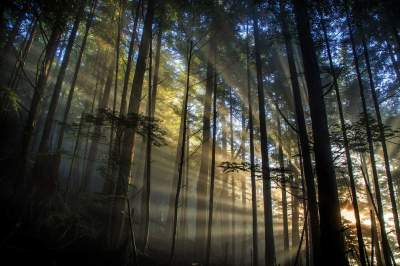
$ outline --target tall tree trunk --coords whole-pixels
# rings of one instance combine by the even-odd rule
[[[373,100],[374,107],[377,119],[380,136],[380,140],[382,148],[387,179],[388,181],[389,194],[394,221],[396,236],[398,246],[400,247],[400,229],[399,220],[394,189],[393,180],[390,165],[389,157],[386,144],[385,127],[382,118],[378,98],[375,87],[370,61],[368,49],[361,25],[358,26],[361,28],[362,37],[361,39],[362,41],[363,51],[366,64],[369,81],[371,93]]]
[[[133,125],[129,128],[125,128],[122,140],[122,148],[119,160],[119,169],[118,178],[116,186],[116,194],[126,194],[128,183],[128,179],[131,167],[131,158],[134,145],[134,140],[137,128],[137,121],[136,117],[138,114],[142,96],[142,91],[144,76],[146,68],[146,57],[147,59],[152,33],[151,35],[154,13],[154,0],[149,0],[148,3],[147,11],[144,23],[143,33],[139,49],[138,56],[132,86],[128,109],[128,118],[133,119]]]
[[[210,120],[211,114],[211,101],[213,89],[213,67],[211,59],[214,58],[214,54],[216,50],[215,36],[211,36],[209,42],[206,81],[206,93],[204,97],[204,109],[202,121],[202,146],[200,164],[200,170],[197,182],[196,191],[196,231],[195,233],[197,257],[198,261],[202,261],[205,257],[204,251],[205,253],[206,224],[207,216],[205,215],[207,206],[206,204],[207,190],[207,183],[209,175],[209,171],[210,165],[209,166],[210,150],[211,146],[210,137],[211,124]]]
[[[283,144],[282,139],[282,130],[280,118],[279,114],[277,114],[277,118],[278,140],[278,155],[280,171],[281,176],[280,176],[282,204],[282,208],[283,230],[284,253],[288,254],[289,252],[289,240],[288,211],[286,189],[287,189],[286,182],[284,166]],[[284,265],[290,265],[290,260],[291,259],[287,258],[284,263]]]
[[[353,208],[356,221],[356,229],[359,252],[360,261],[362,266],[367,266],[367,256],[365,253],[365,248],[361,226],[356,187],[353,170],[352,158],[350,153],[349,142],[347,135],[347,130],[345,122],[342,104],[339,88],[338,82],[333,62],[330,45],[329,41],[325,22],[324,15],[320,7],[318,6],[321,19],[321,24],[324,36],[324,39],[328,56],[330,69],[333,79],[333,83],[336,96],[336,100],[338,109],[341,128],[345,153],[347,164],[347,168],[350,181],[351,192]]]
[[[38,156],[44,155],[49,152],[49,139],[53,124],[55,114],[61,90],[71,54],[79,27],[81,19],[83,15],[85,6],[83,1],[79,5],[79,9],[74,20],[73,26],[69,36],[66,48],[64,53],[62,62],[53,91],[53,92],[43,130],[39,147],[39,152]]]
[[[172,241],[171,245],[169,261],[169,265],[173,265],[173,259],[175,254],[176,238],[177,226],[177,222],[178,208],[181,190],[182,177],[183,173],[183,169],[185,154],[186,139],[187,129],[187,121],[189,92],[190,86],[191,64],[193,49],[193,41],[190,40],[190,43],[188,44],[187,59],[186,84],[183,103],[183,109],[182,111],[183,115],[183,119],[182,140],[181,149],[179,153],[180,157],[179,159],[178,172],[175,200],[174,201],[174,214],[172,220]]]
[[[19,168],[21,181],[25,179],[26,171],[28,166],[29,154],[29,150],[32,139],[41,100],[42,100],[44,90],[46,86],[52,62],[56,52],[57,47],[59,43],[59,39],[63,30],[64,26],[59,20],[55,20],[52,31],[45,48],[45,53],[42,61],[40,64],[39,72],[37,74],[37,81],[31,101],[30,107],[23,132],[21,143],[21,159]],[[53,190],[55,187],[55,183],[49,183],[45,180],[38,177],[33,183],[40,187],[40,184],[44,184],[43,188],[47,188],[44,190]]]
[[[317,203],[313,170],[308,136],[304,114],[299,82],[297,78],[297,74],[292,43],[287,21],[287,17],[284,5],[282,0],[280,4],[281,20],[285,41],[285,45],[290,74],[291,83],[294,100],[296,119],[298,129],[298,133],[300,141],[300,149],[302,156],[302,164],[304,173],[306,188],[309,217],[312,251],[314,265],[318,265],[320,261],[320,240],[318,208]]]
[[[367,165],[365,161],[364,154],[360,154],[360,164],[361,173],[363,177],[365,185],[365,189],[367,192],[367,200],[369,207],[370,211],[371,231],[371,265],[373,265],[374,258],[374,248],[376,254],[377,266],[383,266],[382,254],[381,249],[379,243],[379,237],[376,223],[375,216],[378,212],[374,200],[370,186],[370,178],[368,173],[368,169]]]
[[[247,192],[247,188],[246,183],[247,177],[242,176],[240,182],[241,180],[241,198],[242,200],[241,205],[241,209],[240,207],[241,213],[242,223],[240,233],[241,231],[241,239],[240,237],[241,243],[240,248],[241,250],[240,265],[245,265],[245,262],[248,255],[247,248],[247,218],[248,212],[246,204],[247,203],[246,196]],[[241,131],[242,129],[241,136],[241,161],[244,162],[246,161],[246,118],[245,105],[242,101],[242,106]]]
[[[134,46],[137,33],[137,26],[140,13],[140,9],[142,5],[143,5],[142,0],[139,0],[137,4],[135,12],[135,16],[133,26],[131,37],[129,44],[129,48],[128,53],[126,67],[122,92],[121,97],[120,114],[121,116],[125,115],[126,111],[126,102],[128,87],[129,80],[132,66],[132,61],[134,50]]]
[[[146,140],[145,163],[144,176],[142,192],[142,213],[144,226],[143,251],[147,249],[149,234],[149,226],[150,204],[150,199],[151,177],[151,164],[152,148],[152,144],[151,135],[152,131],[151,127],[148,127],[147,132]],[[152,41],[150,41],[149,57],[148,78],[147,106],[146,115],[151,123],[153,119],[152,108],[154,99],[152,93],[152,62],[153,60]]]
[[[273,230],[273,218],[272,207],[271,186],[271,182],[269,164],[268,145],[266,121],[265,100],[263,84],[263,80],[262,65],[259,46],[259,34],[257,10],[256,6],[254,6],[253,23],[255,44],[255,48],[254,48],[256,64],[257,86],[259,109],[260,136],[261,148],[261,155],[263,190],[264,216],[265,248],[265,265],[271,266],[276,264],[274,239]]]
[[[216,144],[217,122],[217,112],[216,108],[217,96],[217,84],[216,61],[216,55],[214,52],[214,59],[213,84],[213,124],[212,143],[211,160],[210,183],[209,199],[208,214],[207,238],[206,247],[206,261],[205,265],[208,266],[210,265],[211,243],[212,232],[214,205],[214,195],[215,173],[215,162]]]
[[[345,255],[340,212],[340,205],[338,196],[335,172],[331,151],[326,112],[321,83],[319,68],[311,32],[305,1],[301,0],[294,0],[294,7],[302,54],[304,71],[308,90],[314,140],[314,149],[316,165],[316,170],[318,182],[318,191],[321,237],[321,255],[324,259],[328,259],[332,265],[349,265]]]
[[[255,164],[255,159],[254,136],[253,116],[252,105],[253,105],[252,100],[250,66],[250,60],[249,39],[248,28],[249,24],[247,21],[246,30],[246,35],[247,39],[246,44],[246,60],[247,82],[247,95],[248,105],[249,127],[250,165],[251,183],[252,207],[252,259],[252,266],[258,266],[258,237],[257,204],[257,191],[256,187]]]
[[[84,162],[82,164],[82,168],[81,181],[79,189],[79,192],[85,192],[87,189],[88,184],[88,180],[86,177],[86,171],[88,164],[89,164],[87,155],[88,155],[89,142],[91,133],[92,126],[91,128],[90,124],[87,128],[86,135],[86,139],[83,157]],[[99,92],[99,87],[101,87],[101,83],[99,86],[100,80],[100,72],[97,68],[95,72],[95,77],[96,81],[95,88],[93,95],[91,106],[89,114],[94,114],[94,109],[96,101],[101,102],[97,99],[98,97]],[[100,52],[101,51],[97,50],[96,58],[95,60],[96,64],[99,63],[99,56]]]
[[[101,112],[107,108],[111,92],[112,84],[113,80],[114,66],[113,62],[108,66],[107,77],[105,84],[102,97],[99,99],[99,103],[98,107],[97,116],[99,119],[99,123],[96,123],[92,134],[94,136],[92,139],[88,154],[87,163],[84,175],[85,183],[83,191],[87,190],[91,183],[92,174],[94,169],[98,148],[98,139],[102,137],[102,127],[101,123],[104,118],[104,113]]]
[[[235,180],[236,176],[233,172],[231,175],[231,243],[231,247],[232,257],[231,257],[233,265],[235,265],[236,259],[236,239],[237,235],[236,228],[236,192],[236,184]],[[233,119],[233,101],[232,88],[230,85],[229,90],[229,116],[230,146],[230,160],[233,161],[235,156],[234,153],[234,142]]]
[[[156,50],[154,67],[154,71],[151,94],[152,92],[151,112],[150,112],[153,117],[155,113],[156,102],[157,96],[157,90],[159,83],[159,76],[160,62],[161,54],[162,38],[163,32],[164,16],[161,16],[159,20],[158,27],[156,46]],[[163,14],[164,8],[162,5],[161,10],[161,14]]]
[[[160,60],[161,43],[162,31],[162,17],[158,26],[156,53],[154,70],[154,74],[152,74],[152,45],[150,42],[149,67],[149,78],[148,101],[148,106],[147,115],[151,122],[153,122],[154,118],[156,102],[156,97],[158,84],[158,80]],[[151,153],[152,149],[151,132],[151,127],[149,127],[147,132],[146,149],[145,176],[146,186],[143,195],[145,195],[145,224],[144,235],[145,233],[143,249],[146,250],[148,245],[149,216],[150,210],[150,189],[151,181],[150,183],[151,171]]]
[[[16,64],[14,70],[8,83],[9,88],[14,89],[18,88],[18,83],[20,79],[21,75],[21,71],[23,71],[27,57],[37,33],[37,27],[38,21],[39,20],[35,19],[31,22],[30,30],[29,31],[29,35],[25,40],[23,44],[20,49]]]
[[[73,97],[78,76],[79,72],[84,51],[86,46],[88,34],[92,24],[98,0],[93,0],[91,10],[86,22],[85,29],[77,60],[74,71],[74,74],[71,83],[70,90],[69,90],[66,104],[61,125],[57,146],[57,151],[59,152],[61,150],[63,141],[66,123],[67,123],[70,110],[72,103]]]
[[[291,249],[294,250],[298,247],[300,241],[299,236],[299,199],[301,198],[301,194],[299,193],[300,187],[300,185],[298,175],[295,174],[290,177],[290,189],[292,196],[291,195],[292,209],[292,220],[291,234],[292,238]],[[302,265],[301,261],[299,264]]]
[[[360,70],[359,65],[358,57],[355,44],[348,6],[345,0],[346,10],[346,17],[349,34],[351,43],[351,47],[353,55],[355,68],[357,77],[361,100],[362,102],[363,117],[365,121],[365,130],[367,135],[368,147],[371,164],[372,171],[373,175],[373,180],[378,211],[377,215],[380,223],[381,237],[384,259],[386,265],[392,265],[390,254],[390,246],[387,238],[386,231],[386,227],[384,221],[384,213],[381,196],[380,188],[376,166],[376,162],[373,142],[371,130],[369,117],[367,109],[367,105],[364,93],[364,88]]]

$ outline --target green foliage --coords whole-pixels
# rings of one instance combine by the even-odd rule
[[[2,87],[0,87],[0,113],[10,113],[14,112],[15,113],[19,111],[20,109],[20,101],[19,96],[15,91],[8,88]]]

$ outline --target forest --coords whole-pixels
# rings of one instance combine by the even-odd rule
[[[0,255],[3,265],[206,266],[351,266],[400,266],[400,51],[400,1],[394,0],[0,0]]]

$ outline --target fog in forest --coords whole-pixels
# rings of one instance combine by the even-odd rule
[[[1,0],[0,5],[0,206],[1,210],[0,253],[4,265],[132,265],[245,266],[400,265],[400,225],[398,209],[400,202],[400,3],[395,0],[262,0]]]

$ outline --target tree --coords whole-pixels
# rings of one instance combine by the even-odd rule
[[[259,38],[258,19],[255,5],[253,12],[253,17],[254,39],[255,46],[254,48],[256,64],[257,86],[259,109],[260,136],[261,146],[262,175],[263,185],[264,218],[265,228],[265,261],[266,265],[274,265],[276,260],[275,255],[275,248],[273,231],[271,187],[271,180],[269,166],[268,146],[266,122],[265,105],[265,100],[263,83],[262,65],[259,48]]]
[[[321,235],[320,239],[321,247],[321,254],[323,258],[329,259],[331,264],[338,265],[348,265],[345,255],[343,238],[341,224],[340,208],[334,167],[332,158],[327,120],[325,105],[323,97],[319,67],[311,34],[307,10],[304,1],[294,0],[294,8],[302,55],[304,69],[308,92],[311,115],[314,140],[314,150],[316,165],[316,169],[318,184],[318,191],[320,222],[320,229]]]

